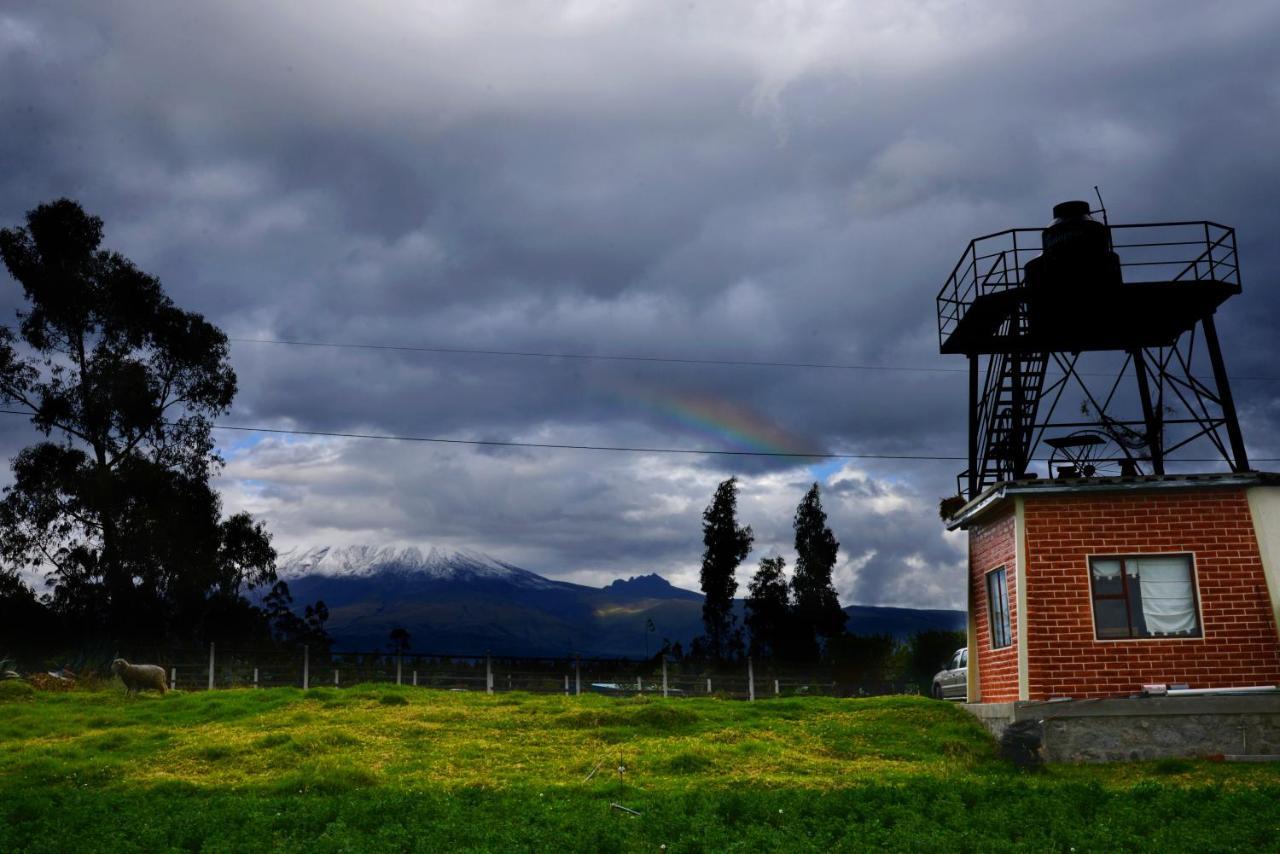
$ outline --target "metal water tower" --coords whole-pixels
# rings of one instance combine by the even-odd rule
[[[1249,468],[1214,322],[1214,312],[1226,299],[1241,292],[1234,229],[1207,221],[1111,225],[1085,201],[1068,201],[1053,207],[1053,221],[1046,229],[1016,228],[973,239],[937,297],[940,350],[968,356],[969,421],[968,467],[958,478],[959,493],[971,499],[993,483],[1035,475],[1060,478],[1162,474],[1188,449],[1209,448],[1236,472]],[[1048,458],[1035,456],[1043,444]]]

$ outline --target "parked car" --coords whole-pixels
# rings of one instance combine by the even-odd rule
[[[956,651],[950,661],[934,676],[931,693],[934,698],[967,701],[967,648],[961,648]]]

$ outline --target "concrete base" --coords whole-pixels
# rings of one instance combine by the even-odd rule
[[[1044,759],[1053,762],[1093,762],[1143,760],[1171,757],[1256,757],[1280,754],[1280,693],[1260,695],[1216,695],[1014,703],[968,704],[964,706],[998,739],[1006,726],[1015,721],[1035,720],[1042,726]]]

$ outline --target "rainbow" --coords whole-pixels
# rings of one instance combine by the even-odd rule
[[[728,450],[756,453],[805,455],[819,453],[814,442],[786,429],[759,413],[728,400],[705,393],[672,392],[631,387],[626,389],[615,389],[624,400],[643,409],[681,431],[702,438],[700,446],[710,450]]]

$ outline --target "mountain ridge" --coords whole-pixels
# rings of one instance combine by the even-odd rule
[[[656,572],[619,579],[599,588],[551,579],[472,549],[360,546],[298,548],[281,553],[277,573],[288,583],[296,603],[324,600],[331,616],[327,627],[338,651],[373,651],[385,648],[390,630],[401,627],[409,631],[417,651],[463,653],[489,650],[498,655],[558,656],[572,654],[631,657],[660,646],[663,638],[686,645],[701,632],[702,594],[675,586]],[[863,634],[891,634],[899,638],[918,630],[963,627],[963,612],[852,605],[844,609],[851,615],[850,631]],[[742,599],[734,603],[741,619]]]

